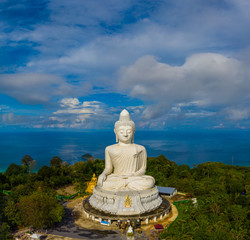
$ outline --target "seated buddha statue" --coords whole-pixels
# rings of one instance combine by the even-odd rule
[[[155,181],[153,177],[145,175],[146,170],[147,156],[146,150],[143,146],[133,143],[134,136],[135,130],[135,124],[130,118],[129,112],[127,110],[123,110],[120,114],[119,121],[116,122],[114,131],[116,135],[116,139],[117,143],[113,145],[106,147],[105,152],[105,168],[101,175],[99,176],[97,184],[100,188],[110,191],[125,190],[145,190],[150,189],[154,187]]]

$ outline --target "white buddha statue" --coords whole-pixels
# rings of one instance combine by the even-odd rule
[[[127,110],[123,110],[120,114],[119,121],[116,122],[114,132],[115,130],[116,138],[118,143],[110,146],[106,147],[105,152],[105,168],[102,174],[99,176],[97,186],[104,190],[113,191],[122,190],[126,191],[127,190],[145,190],[150,189],[154,187],[155,181],[153,177],[145,175],[146,169],[147,155],[146,151],[144,147],[140,145],[132,143],[134,138],[135,128],[135,124],[130,118],[129,112]]]

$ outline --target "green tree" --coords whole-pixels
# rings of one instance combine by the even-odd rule
[[[61,167],[62,163],[63,163],[62,159],[57,156],[55,156],[51,159],[50,164],[50,166],[53,167],[57,167],[57,168]]]
[[[18,175],[23,173],[27,173],[26,169],[23,167],[19,165],[12,163],[12,165],[11,163],[7,169],[6,168],[5,175],[8,177],[14,175]]]
[[[34,190],[32,187],[27,184],[23,185],[24,184],[21,184],[17,186],[13,188],[12,187],[11,195],[11,199],[15,201],[15,202],[19,202],[20,198],[27,195],[31,194]],[[33,184],[34,186],[34,181]]]
[[[38,179],[42,180],[46,182],[46,178],[47,179],[53,176],[54,174],[54,170],[51,168],[47,166],[44,166],[40,168],[37,173]]]
[[[0,239],[8,240],[9,239],[13,239],[13,238],[10,233],[11,231],[11,229],[9,225],[7,224],[9,223],[3,222],[1,223],[0,224]]]
[[[13,163],[12,162],[5,172],[5,175],[8,183],[10,183],[10,186],[13,187],[20,185],[18,184],[23,184],[27,181],[28,175],[27,168],[24,166],[17,165]]]
[[[189,176],[190,172],[190,167],[188,165],[184,164],[182,165],[180,165],[176,167],[176,175],[180,178],[187,178]]]
[[[22,218],[16,203],[11,199],[9,199],[7,203],[7,205],[4,210],[6,216],[10,222],[14,225],[15,225],[19,226],[23,224]]]
[[[4,190],[4,187],[7,182],[7,180],[6,176],[2,173],[0,171],[0,190]]]
[[[0,191],[0,239],[12,239],[11,234],[10,235],[11,229],[9,223],[4,213],[4,209],[6,204],[6,198]]]
[[[174,173],[177,166],[178,165],[174,162],[167,159],[164,155],[161,155],[156,158],[154,157],[148,157],[147,162],[147,170],[146,174],[154,177],[157,185],[165,185],[168,178]]]
[[[60,222],[64,214],[64,209],[62,205],[57,202],[54,195],[46,192],[38,191],[33,193],[33,194],[29,196],[25,196],[20,199],[19,208],[22,218],[23,221],[26,226],[32,226],[36,228],[42,228],[49,227],[53,226],[55,222]]]
[[[99,159],[95,159],[93,163],[93,171],[97,176],[101,174],[103,171],[105,166],[105,162],[103,160]]]
[[[22,159],[21,161],[22,165],[26,166],[30,166],[34,160],[30,155],[25,155]]]
[[[91,154],[87,153],[83,155],[80,157],[84,160],[82,161],[93,160],[94,160],[94,158]]]

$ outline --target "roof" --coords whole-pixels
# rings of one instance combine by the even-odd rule
[[[157,186],[159,193],[169,194],[170,195],[174,193],[175,190],[176,192],[176,188],[168,187]]]
[[[111,224],[107,221],[102,220],[101,223],[104,224]]]
[[[33,234],[29,237],[36,239],[41,239],[39,238],[43,235],[37,234]]]
[[[153,226],[155,227],[153,228],[158,229],[164,229],[163,225],[161,224],[157,224]]]

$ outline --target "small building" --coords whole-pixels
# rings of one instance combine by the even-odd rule
[[[101,224],[102,225],[110,226],[110,222],[109,221],[105,221],[103,220],[100,222]]]
[[[97,178],[95,174],[96,173],[94,173],[92,178],[90,182],[87,182],[87,187],[86,192],[87,192],[91,194],[93,193],[93,190],[97,183]]]
[[[38,240],[42,239],[43,236],[39,234],[33,233],[35,234],[30,235],[30,239],[33,240]]]
[[[170,197],[170,198],[176,195],[177,194],[177,190],[176,188],[168,187],[157,186],[158,190],[161,195],[165,195]]]
[[[154,231],[160,233],[162,233],[164,229],[163,225],[161,224],[158,224],[154,225]]]

